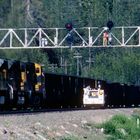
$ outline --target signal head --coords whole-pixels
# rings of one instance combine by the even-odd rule
[[[107,27],[108,27],[110,31],[111,29],[114,25],[113,21],[109,20],[107,23]]]
[[[72,23],[66,23],[65,26],[65,28],[69,31],[73,29],[73,27]]]

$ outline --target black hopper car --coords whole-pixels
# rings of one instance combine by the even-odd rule
[[[122,84],[118,83],[113,83],[105,81],[90,78],[80,77],[68,75],[49,73],[43,72],[41,65],[36,63],[24,62],[2,59],[0,59],[0,109],[25,108],[31,107],[54,108],[82,107],[86,106],[97,107],[121,107],[140,106],[140,86]]]

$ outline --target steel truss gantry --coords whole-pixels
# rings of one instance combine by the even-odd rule
[[[104,46],[103,43],[103,34],[106,29],[106,27],[100,27],[102,28],[96,27],[92,27],[74,28],[70,31],[64,28],[21,28],[17,29],[15,28],[11,28],[5,29],[7,28],[0,29],[0,49],[5,49],[32,48],[66,48],[71,47],[75,48],[98,47],[109,47],[107,46],[114,47],[140,47],[140,26],[126,26],[128,27],[122,26],[124,27],[114,27],[110,32],[112,39],[111,45]],[[71,44],[69,44],[69,40],[68,39],[70,35],[72,38]]]

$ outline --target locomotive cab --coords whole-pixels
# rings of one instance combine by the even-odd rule
[[[12,107],[14,105],[16,106],[18,96],[18,92],[20,87],[19,82],[20,84],[20,66],[18,61],[14,61],[10,60],[0,59],[0,105],[2,105],[6,107]]]

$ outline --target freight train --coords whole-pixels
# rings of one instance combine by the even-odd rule
[[[39,63],[24,62],[12,60],[0,59],[0,109],[26,108],[34,108],[38,107],[47,108],[57,108],[80,107],[88,107],[86,106],[95,107],[115,107],[132,106],[132,105],[136,106],[140,106],[140,86],[122,84],[118,83],[113,83],[101,80],[97,80],[92,78],[80,77],[76,76],[59,74],[49,73],[45,73],[42,68],[42,65],[38,64]]]

